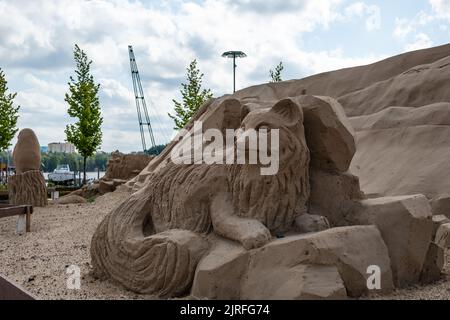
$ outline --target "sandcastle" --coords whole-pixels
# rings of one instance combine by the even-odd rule
[[[68,195],[60,198],[55,203],[63,204],[64,203],[83,203],[87,200],[117,190],[115,189],[136,176],[146,167],[154,156],[143,154],[124,154],[117,151],[112,153],[107,165],[105,176],[91,184],[86,185],[79,189],[72,192]]]
[[[355,150],[354,132],[340,104],[333,98],[301,94],[306,90],[298,86],[298,94],[289,90],[289,94],[269,90],[270,84],[250,89],[252,94],[246,92],[211,100],[202,107],[186,128],[191,129],[196,121],[202,121],[204,130],[212,128],[220,130],[263,126],[280,130],[280,170],[275,176],[260,176],[258,165],[178,165],[171,161],[170,154],[179,142],[177,138],[135,178],[127,183],[133,194],[107,216],[99,226],[92,240],[91,255],[95,274],[102,278],[110,278],[134,292],[157,294],[164,297],[188,295],[214,299],[302,299],[359,297],[374,289],[378,293],[386,293],[397,287],[438,280],[443,264],[444,241],[435,239],[436,233],[446,234],[445,219],[433,218],[428,200],[422,195],[416,195],[367,199],[360,190],[358,178],[348,172]]]
[[[16,174],[10,177],[8,181],[9,198],[10,204],[19,205],[29,205],[43,207],[47,205],[47,192],[45,180],[40,170],[41,161],[40,150],[40,146],[37,138],[33,130],[27,128],[20,131],[18,136],[18,140],[13,152],[13,160],[16,170]]]
[[[148,164],[153,157],[145,154],[123,154],[118,151],[112,153],[107,165],[106,175],[100,179],[98,189],[99,193],[103,194],[114,191],[119,186],[138,175]]]

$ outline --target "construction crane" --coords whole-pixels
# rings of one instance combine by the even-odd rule
[[[147,150],[145,135],[145,126],[147,127],[149,134],[152,147],[156,146],[153,134],[153,132],[148,111],[146,104],[138,70],[134,53],[133,49],[131,45],[128,46],[132,79],[137,111],[140,131],[143,149],[145,153]],[[145,119],[142,118],[144,114]]]

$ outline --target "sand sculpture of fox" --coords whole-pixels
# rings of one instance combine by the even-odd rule
[[[101,222],[92,239],[91,254],[95,274],[100,277],[113,279],[132,291],[157,294],[163,296],[174,296],[184,294],[190,288],[197,263],[208,249],[207,234],[213,232],[226,238],[240,242],[247,249],[260,247],[269,241],[274,234],[290,230],[297,216],[304,212],[309,195],[309,151],[306,144],[303,123],[303,113],[299,105],[290,99],[283,99],[270,108],[251,111],[242,109],[241,128],[245,130],[262,128],[279,129],[279,169],[276,175],[261,176],[259,165],[242,164],[224,165],[217,164],[179,165],[170,162],[163,168],[154,173],[146,187],[133,194]]]

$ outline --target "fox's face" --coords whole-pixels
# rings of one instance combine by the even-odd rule
[[[252,110],[251,106],[245,105],[241,108],[241,118],[239,132],[236,138],[235,148],[241,152],[245,152],[246,158],[256,151],[258,155],[265,154],[273,162],[266,166],[262,161],[254,165],[240,164],[239,162],[231,168],[229,175],[229,184],[234,206],[238,215],[242,217],[256,219],[262,223],[272,232],[289,230],[296,216],[304,210],[309,194],[309,151],[306,143],[303,122],[303,113],[299,106],[290,99],[285,99],[278,102],[268,109],[257,106]],[[263,133],[268,139],[255,138],[257,143],[249,143],[250,138],[255,136],[255,131],[257,136]],[[278,169],[274,173],[262,174],[262,170],[274,168]]]
[[[237,137],[238,147],[245,148],[245,152],[256,151],[269,155],[274,151],[278,153],[280,168],[282,168],[293,161],[296,161],[304,152],[309,153],[304,142],[303,117],[302,111],[298,105],[290,99],[285,99],[280,101],[270,108],[250,110],[248,106],[244,105],[241,110],[241,121],[240,132]],[[251,139],[255,137],[251,132],[256,132],[259,137],[256,143],[244,143],[243,139]],[[261,140],[261,134],[265,136]],[[260,150],[265,147],[268,150]],[[263,143],[266,139],[267,143]]]

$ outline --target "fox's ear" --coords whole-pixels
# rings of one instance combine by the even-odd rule
[[[247,105],[243,105],[241,109],[240,116],[240,121],[242,122],[245,118],[250,112],[251,111],[249,106]]]
[[[224,116],[222,125],[222,129],[236,129],[240,127],[240,120],[241,104],[239,100],[235,99],[227,99],[221,103],[220,109],[221,108],[223,108]]]
[[[297,103],[292,100],[288,98],[279,101],[272,107],[271,112],[275,113],[278,116],[282,119],[284,125],[289,126],[295,125],[297,123],[303,121],[303,117],[302,112],[300,108]]]

